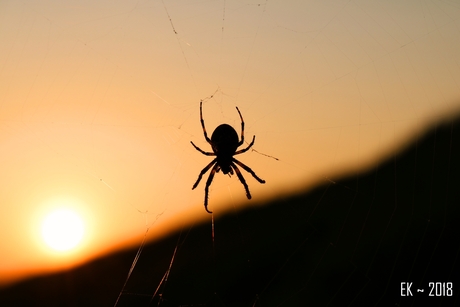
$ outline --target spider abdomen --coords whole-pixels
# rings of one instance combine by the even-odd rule
[[[238,147],[239,138],[237,133],[234,128],[227,124],[220,124],[214,131],[211,137],[212,148],[215,153],[223,157],[227,156],[231,159],[233,155]]]

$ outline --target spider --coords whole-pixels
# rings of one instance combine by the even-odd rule
[[[211,145],[213,152],[206,152],[199,148],[191,140],[191,144],[201,153],[208,156],[216,156],[200,173],[197,180],[193,186],[192,190],[196,188],[205,173],[212,167],[210,174],[206,183],[204,204],[205,210],[209,213],[213,213],[207,209],[208,203],[208,191],[216,172],[222,170],[223,174],[233,175],[235,170],[237,176],[245,188],[247,198],[251,200],[251,195],[247,184],[237,165],[241,167],[252,175],[255,179],[261,183],[265,183],[265,181],[257,176],[253,170],[233,157],[235,155],[241,154],[249,150],[253,146],[255,139],[254,135],[252,141],[246,148],[237,151],[237,148],[244,144],[244,121],[238,107],[236,107],[237,110],[241,119],[241,141],[238,140],[238,135],[234,128],[227,124],[221,124],[214,130],[210,140],[207,134],[202,114],[202,101],[200,101],[200,120],[206,141]]]

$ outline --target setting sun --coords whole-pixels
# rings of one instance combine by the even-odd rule
[[[80,242],[84,233],[84,225],[82,220],[76,212],[68,209],[60,209],[50,213],[44,220],[42,226],[42,236],[47,245],[54,250],[59,251],[67,251],[77,246]]]

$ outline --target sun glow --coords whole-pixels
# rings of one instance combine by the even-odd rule
[[[47,215],[42,224],[42,235],[43,239],[48,246],[54,250],[59,251],[68,251],[76,247],[81,241],[85,231],[83,222],[80,216],[75,211],[68,209],[58,209],[53,211]]]

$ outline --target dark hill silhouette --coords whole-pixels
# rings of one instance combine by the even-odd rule
[[[196,225],[145,246],[117,306],[423,306],[459,306],[460,266],[460,120],[454,120],[434,127],[402,151],[366,172],[341,179],[335,183],[329,182],[308,192],[278,199],[264,206],[256,206],[229,214],[215,221],[215,246],[211,241],[211,223]],[[31,279],[0,290],[0,306],[113,306],[122,288],[137,250],[128,250],[107,256],[69,271]],[[453,297],[429,297],[429,282],[453,282]],[[401,282],[413,282],[411,289],[413,297],[401,297]],[[168,279],[161,282],[173,258],[173,262]],[[157,295],[152,299],[152,294],[158,289]]]

